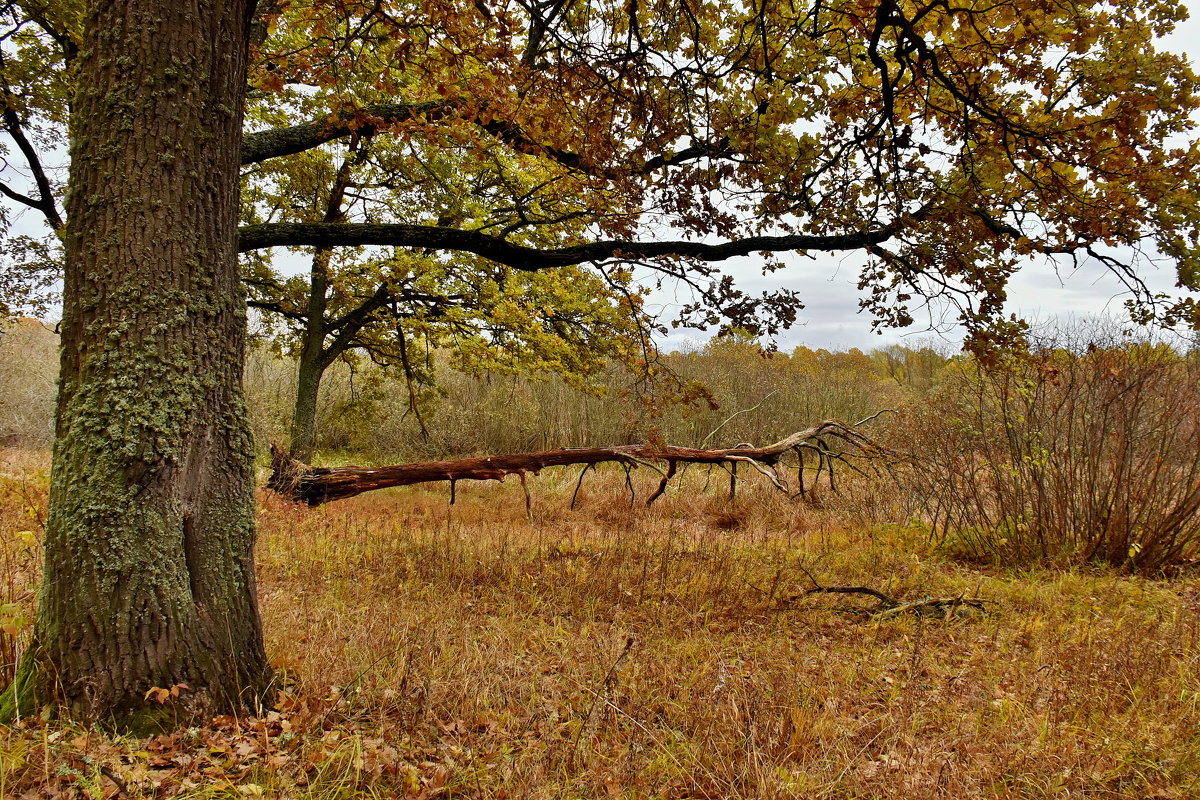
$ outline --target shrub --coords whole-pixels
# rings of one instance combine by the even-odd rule
[[[1010,563],[1059,559],[1107,564],[1148,574],[1200,554],[1200,357],[1182,356],[1164,344],[1128,343],[1100,347],[1091,343],[1080,352],[1065,348],[1043,349],[1034,358],[1011,358],[986,370],[973,363],[964,365],[911,421],[909,446],[915,456],[911,486],[923,499],[935,536],[972,556],[993,558]]]

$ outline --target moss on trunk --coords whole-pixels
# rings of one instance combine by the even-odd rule
[[[18,682],[0,706],[0,717],[53,702],[80,718],[140,732],[259,702],[270,683],[257,609],[253,562],[254,530],[252,451],[241,386],[246,317],[235,254],[239,153],[249,20],[253,4],[245,0],[208,0],[193,4],[127,0],[89,3],[72,127],[61,374],[46,542],[46,568],[33,637]],[[148,689],[176,687],[177,696],[166,707],[145,699]]]

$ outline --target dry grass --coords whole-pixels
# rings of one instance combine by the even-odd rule
[[[1193,797],[1200,793],[1200,580],[1159,583],[1102,572],[985,572],[942,559],[920,531],[882,524],[887,505],[795,505],[747,480],[733,505],[694,472],[687,487],[649,510],[631,506],[615,474],[588,479],[577,511],[568,511],[573,475],[544,476],[534,482],[534,521],[528,521],[519,485],[460,485],[457,506],[447,507],[445,489],[393,490],[309,510],[262,498],[259,587],[269,646],[284,687],[279,710],[258,720],[219,719],[212,727],[139,743],[40,722],[0,734],[0,796],[152,797],[441,797],[516,798],[675,797],[748,798]],[[875,620],[852,598],[803,594],[812,586],[805,569],[826,584],[866,584],[903,600],[964,594],[996,600],[994,613],[936,619],[906,616]],[[1,479],[4,548],[23,527],[18,478]]]

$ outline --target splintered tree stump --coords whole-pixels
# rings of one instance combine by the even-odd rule
[[[665,462],[667,467],[656,491],[647,499],[647,506],[663,494],[679,464],[718,464],[732,468],[745,462],[769,479],[779,489],[791,495],[781,468],[783,458],[790,453],[797,453],[799,494],[804,494],[805,452],[816,459],[816,473],[825,470],[832,479],[835,461],[855,468],[849,459],[886,459],[892,454],[856,429],[879,415],[875,415],[852,426],[832,419],[763,447],[744,445],[723,449],[703,449],[664,445],[625,445],[492,455],[451,460],[376,467],[314,467],[293,459],[277,444],[272,445],[273,472],[266,486],[293,501],[315,506],[377,489],[443,481],[451,482],[452,497],[455,483],[460,480],[502,480],[509,475],[536,474],[548,467],[583,465],[587,468],[602,463],[618,463],[628,467]]]

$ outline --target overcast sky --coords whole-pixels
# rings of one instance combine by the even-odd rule
[[[844,349],[855,346],[865,350],[893,343],[919,345],[932,338],[956,350],[961,343],[961,331],[943,324],[941,333],[930,333],[928,324],[942,322],[935,314],[913,313],[917,323],[909,330],[889,330],[880,335],[871,332],[871,318],[857,309],[861,294],[856,288],[861,260],[860,256],[818,255],[816,260],[791,256],[789,269],[762,278],[749,259],[743,259],[744,265],[735,272],[743,289],[755,289],[755,293],[772,286],[785,285],[800,291],[807,307],[800,313],[800,323],[777,339],[782,350],[802,344],[813,348]],[[1106,314],[1121,318],[1125,314],[1123,286],[1108,271],[1090,264],[1074,273],[1056,274],[1051,264],[1037,264],[1022,269],[1010,283],[1008,311],[1038,322]],[[1200,69],[1200,0],[1190,0],[1193,18],[1180,24],[1165,48],[1190,55],[1193,66]],[[1155,291],[1174,292],[1175,274],[1166,264],[1143,276]],[[675,331],[665,344],[667,350],[708,337],[701,332]],[[655,295],[660,304],[669,305],[673,299],[668,295]]]

